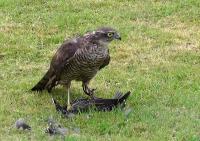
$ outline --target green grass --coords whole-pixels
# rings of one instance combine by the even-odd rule
[[[60,136],[52,137],[45,134],[44,131],[48,117],[52,116],[64,126],[73,128],[74,127],[80,128],[80,135],[71,134],[67,137],[71,140],[139,140],[143,141],[150,140],[166,140],[199,141],[200,137],[200,42],[200,1],[196,0],[167,0],[169,1],[155,0],[142,1],[134,0],[127,1],[117,0],[80,0],[72,2],[70,0],[52,1],[46,2],[42,0],[30,1],[20,0],[16,1],[8,0],[0,0],[0,115],[0,140],[49,140],[53,138],[60,139]],[[130,90],[132,93],[127,103],[127,107],[132,108],[132,112],[126,120],[123,111],[117,110],[110,112],[90,112],[91,118],[88,119],[86,114],[77,115],[74,119],[69,119],[61,118],[55,109],[47,92],[36,94],[28,90],[40,79],[47,69],[52,56],[64,39],[97,27],[108,25],[117,28],[122,36],[122,42],[113,42],[110,46],[110,51],[112,59],[111,63],[95,77],[91,84],[91,87],[97,87],[96,95],[103,97],[111,97],[115,91],[120,90],[124,92]],[[33,128],[32,132],[23,132],[10,128],[19,117],[25,118]],[[59,86],[52,94],[63,104],[67,99],[65,89]],[[80,83],[74,82],[72,86],[73,99],[84,95]]]

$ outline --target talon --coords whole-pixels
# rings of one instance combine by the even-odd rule
[[[91,89],[90,92],[90,96],[93,100],[95,98],[94,93],[94,91],[97,89]]]
[[[90,89],[87,85],[83,84],[83,91],[89,96],[93,99],[95,99],[93,95],[94,95],[94,90],[95,92],[96,88],[94,89]]]
[[[93,89],[91,89],[91,93],[94,93],[94,90],[95,92],[97,88]]]

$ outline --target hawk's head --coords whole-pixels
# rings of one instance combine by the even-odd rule
[[[107,44],[112,41],[116,39],[119,40],[121,40],[120,34],[114,29],[109,27],[103,27],[101,28],[100,28],[94,31],[89,33],[91,35],[92,35],[93,38],[91,39],[95,42],[97,42],[101,44]]]

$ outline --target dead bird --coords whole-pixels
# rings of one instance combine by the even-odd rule
[[[113,98],[109,99],[99,98],[95,97],[94,99],[90,99],[84,98],[74,100],[71,104],[71,106],[70,110],[67,110],[67,106],[62,106],[54,99],[52,99],[57,111],[61,113],[65,116],[67,117],[71,114],[77,114],[79,112],[83,112],[87,111],[92,108],[93,108],[98,111],[110,111],[114,108],[118,106],[120,107],[124,107],[125,106],[125,102],[128,97],[129,97],[130,93],[130,91],[129,91],[123,95],[123,93],[119,92],[116,93]]]
[[[20,118],[21,119],[18,119],[15,123],[16,128],[19,129],[27,130],[31,130],[31,127],[26,123],[24,119]]]

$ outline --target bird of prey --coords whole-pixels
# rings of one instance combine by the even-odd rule
[[[94,98],[93,93],[95,89],[92,89],[88,87],[90,81],[97,73],[100,70],[109,64],[110,60],[108,44],[115,39],[121,40],[120,34],[114,29],[110,27],[102,27],[90,32],[86,32],[84,35],[64,41],[64,43],[59,47],[57,51],[53,57],[51,62],[50,67],[46,73],[43,77],[31,90],[34,91],[41,91],[45,89],[49,92],[53,89],[52,88],[59,84],[63,85],[67,89],[68,101],[68,110],[71,107],[70,102],[70,89],[71,81],[74,80],[78,81],[82,81],[82,87],[84,92],[92,98]]]

